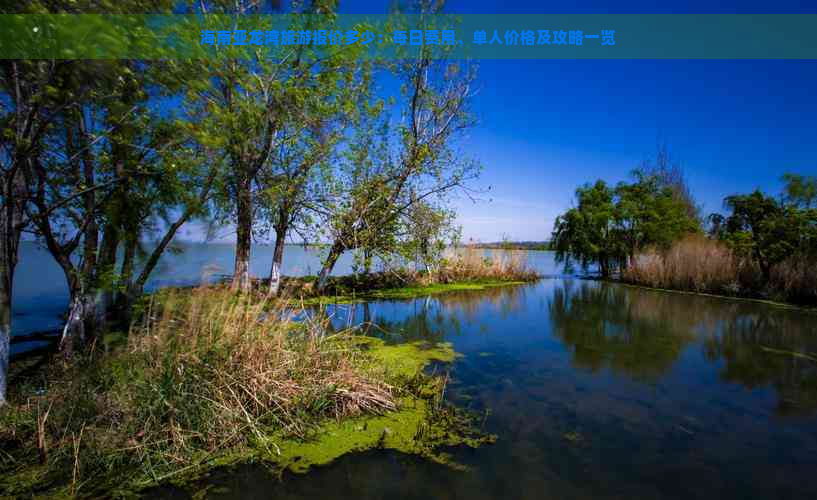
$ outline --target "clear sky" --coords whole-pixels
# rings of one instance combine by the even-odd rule
[[[707,212],[721,209],[725,195],[760,188],[773,192],[780,190],[780,176],[787,171],[817,175],[817,61],[654,61],[558,60],[512,61],[481,61],[480,66],[480,91],[475,107],[480,123],[465,140],[465,149],[486,166],[479,186],[491,189],[477,205],[463,199],[457,202],[465,236],[487,241],[507,235],[514,239],[548,239],[554,217],[570,206],[574,189],[580,184],[600,178],[613,182],[623,180],[640,160],[654,153],[659,141],[665,141],[684,167],[694,193]],[[566,2],[477,0],[448,0],[446,11],[461,13],[817,13],[817,2],[732,0],[725,2],[700,1],[686,2],[605,1]],[[342,13],[385,13],[388,2],[343,1]]]
[[[654,153],[659,142],[666,142],[674,156],[682,162],[691,188],[706,213],[721,209],[724,196],[757,188],[776,193],[781,189],[780,177],[787,172],[817,175],[817,61],[579,60],[493,61],[480,62],[479,94],[474,107],[480,122],[462,142],[467,153],[483,162],[485,170],[477,186],[488,191],[477,204],[462,198],[455,200],[464,237],[493,242],[505,235],[518,240],[548,240],[555,216],[570,206],[576,186],[600,178],[613,182],[625,179],[638,162]],[[478,0],[448,0],[446,12],[463,13],[817,13],[817,2],[730,0],[726,2],[699,1],[689,2],[604,1],[566,2]],[[342,13],[386,13],[390,1],[341,0]]]

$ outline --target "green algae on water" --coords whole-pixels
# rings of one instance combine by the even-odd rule
[[[291,300],[292,304],[298,306],[316,306],[326,304],[346,304],[359,303],[377,300],[405,300],[454,292],[481,291],[491,288],[528,284],[524,281],[511,281],[483,280],[481,281],[461,282],[427,285],[429,286],[413,286],[397,288],[389,288],[369,290],[360,292],[351,292],[333,295],[325,295]]]

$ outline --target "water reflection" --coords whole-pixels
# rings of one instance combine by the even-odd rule
[[[642,383],[657,383],[670,372],[685,352],[691,357],[700,352],[708,370],[717,372],[719,381],[738,384],[748,389],[772,388],[777,396],[776,412],[781,416],[812,414],[817,408],[817,334],[814,326],[817,314],[756,303],[660,292],[597,282],[577,280],[554,280],[535,286],[505,287],[478,292],[461,292],[407,301],[366,303],[327,309],[336,327],[358,326],[363,332],[393,342],[420,340],[434,342],[449,340],[483,358],[496,349],[476,349],[476,345],[503,344],[510,336],[520,346],[533,339],[557,339],[568,353],[571,366],[597,374],[607,370]],[[496,361],[482,359],[486,367]],[[690,359],[682,369],[688,369],[694,360]]]
[[[779,311],[769,311],[764,313],[752,312],[746,310],[723,322],[718,333],[707,337],[704,341],[706,357],[713,361],[724,360],[725,364],[720,377],[725,381],[739,383],[749,388],[774,387],[778,395],[777,412],[781,415],[800,415],[813,413],[817,406],[817,356],[817,335],[812,328],[805,327],[802,318]],[[811,326],[817,321],[816,316],[811,319]]]
[[[497,444],[477,450],[450,450],[458,462],[471,465],[471,472],[457,473],[411,457],[375,452],[350,457],[302,478],[289,477],[282,483],[259,467],[250,466],[215,476],[210,497],[350,498],[545,498],[562,499],[817,498],[817,363],[811,358],[817,350],[817,314],[754,303],[659,292],[589,281],[553,279],[526,286],[450,294],[408,301],[386,301],[327,309],[336,328],[352,325],[393,342],[411,340],[450,341],[464,356],[454,363],[447,393],[454,402],[486,413],[485,428],[499,436]]]
[[[486,290],[454,292],[405,301],[385,301],[347,305],[329,306],[321,312],[326,315],[335,331],[345,328],[356,327],[363,333],[381,338],[389,342],[396,342],[420,340],[437,343],[448,337],[461,336],[466,324],[474,325],[483,333],[490,331],[490,324],[498,320],[506,319],[522,311],[527,296],[532,290],[532,286],[490,287]],[[486,314],[492,316],[487,321],[481,321]]]
[[[672,366],[682,351],[694,338],[694,333],[684,319],[688,317],[683,310],[660,294],[643,294],[623,287],[597,283],[568,281],[555,288],[549,303],[549,318],[553,325],[554,333],[572,350],[574,365],[597,372],[605,366],[638,379],[653,380],[659,378]]]

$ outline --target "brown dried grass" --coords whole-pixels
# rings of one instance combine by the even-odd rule
[[[626,282],[659,288],[747,297],[767,298],[801,304],[817,305],[817,262],[801,256],[794,256],[772,267],[768,282],[764,281],[756,264],[745,258],[738,257],[722,242],[699,235],[691,235],[671,245],[670,250],[662,251],[649,249],[639,254],[622,274],[622,279]]]

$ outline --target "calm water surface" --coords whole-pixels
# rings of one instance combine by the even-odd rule
[[[407,301],[388,301],[337,307],[332,313],[337,326],[356,324],[395,343],[411,339],[451,342],[464,356],[451,366],[450,400],[488,414],[484,427],[499,436],[497,444],[474,450],[455,448],[450,452],[470,469],[463,473],[396,453],[375,451],[350,456],[301,476],[278,478],[260,466],[249,465],[214,474],[207,483],[211,498],[337,498],[360,499],[400,498],[691,499],[817,499],[817,314],[755,303],[667,293],[554,276],[532,285],[453,294]],[[200,279],[202,267],[219,259],[208,249],[170,258],[163,278],[177,285]],[[543,273],[555,272],[551,253],[531,254],[532,261]],[[314,265],[303,259],[304,273],[314,272]],[[163,495],[185,497],[185,492],[164,490]],[[229,271],[231,249],[222,260]],[[253,261],[263,275],[266,263]]]
[[[211,498],[382,498],[693,499],[817,499],[817,360],[794,355],[790,352],[817,354],[817,318],[816,314],[759,304],[658,292],[588,281],[555,278],[527,286],[396,302],[381,302],[337,308],[334,312],[337,325],[373,323],[370,332],[396,342],[412,339],[451,341],[464,357],[451,366],[450,400],[479,411],[489,411],[485,429],[498,435],[498,443],[477,450],[453,449],[454,457],[471,468],[461,473],[398,453],[376,451],[349,456],[304,476],[285,476],[282,482],[258,465],[217,473],[209,480]]]

